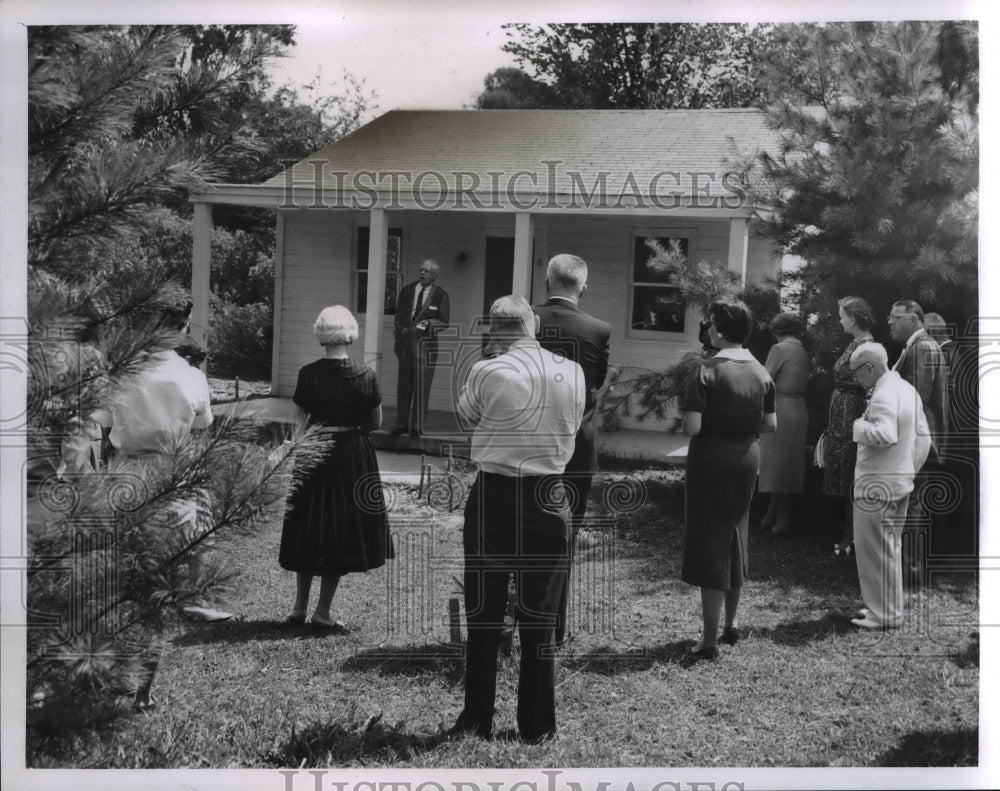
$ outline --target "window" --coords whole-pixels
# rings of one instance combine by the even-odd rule
[[[684,333],[685,329],[686,302],[678,288],[671,285],[673,270],[678,266],[687,267],[689,262],[690,236],[678,235],[659,237],[634,236],[634,251],[631,275],[631,303],[630,324],[631,330],[642,332]],[[647,238],[654,238],[664,252],[656,255],[646,243]]]
[[[401,254],[402,250],[402,228],[389,228],[387,240],[385,295],[383,309],[385,316],[395,315],[398,292],[401,288],[402,270]],[[354,309],[355,315],[366,314],[368,282],[369,227],[358,227],[358,235],[357,254],[355,266],[355,292]]]

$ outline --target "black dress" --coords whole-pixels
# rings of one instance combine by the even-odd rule
[[[736,359],[721,352],[717,356],[703,360],[688,385],[682,409],[702,413],[701,431],[691,439],[688,452],[685,488],[685,537],[681,580],[692,585],[720,590],[741,587],[747,574],[748,512],[758,472],[759,460],[758,434],[764,415],[775,411],[775,386],[765,368],[748,354]]]
[[[287,504],[279,551],[279,564],[286,570],[322,575],[338,575],[377,568],[394,556],[376,455],[367,428],[331,433],[331,444],[321,464],[302,475]],[[375,372],[348,359],[323,358],[300,369],[293,401],[316,422],[328,427],[359,427],[367,425],[370,411],[382,403]]]

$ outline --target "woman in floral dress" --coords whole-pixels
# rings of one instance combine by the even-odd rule
[[[834,513],[841,523],[840,537],[834,545],[834,555],[850,555],[853,551],[852,535],[853,531],[850,503],[857,449],[853,436],[853,422],[862,415],[864,409],[865,391],[857,382],[850,367],[850,356],[862,342],[874,340],[871,331],[874,324],[874,315],[868,303],[860,297],[850,296],[838,300],[838,312],[841,326],[851,339],[833,367],[835,386],[831,398],[824,450],[824,493],[834,498]]]

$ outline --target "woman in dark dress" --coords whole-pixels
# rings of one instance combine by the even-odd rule
[[[853,439],[853,424],[864,412],[865,391],[858,383],[850,367],[850,356],[862,342],[874,340],[871,331],[874,324],[874,315],[868,303],[860,297],[849,296],[838,300],[838,313],[841,326],[851,339],[844,351],[833,365],[834,386],[829,409],[829,419],[824,442],[824,493],[833,498],[832,514],[839,523],[840,538],[834,545],[834,555],[850,555],[853,551],[853,531],[851,493],[853,485],[857,446]]]
[[[717,300],[708,307],[710,341],[720,351],[713,357],[702,360],[687,389],[683,405],[683,432],[692,438],[688,450],[685,491],[686,511],[682,581],[701,588],[703,628],[702,641],[689,650],[688,661],[717,658],[720,610],[725,609],[724,643],[734,644],[740,637],[735,622],[742,585],[747,572],[747,548],[749,509],[759,467],[758,433],[775,431],[775,386],[766,370],[742,345],[752,329],[752,313],[743,302]]]
[[[375,452],[368,432],[381,426],[381,397],[374,371],[349,359],[349,346],[358,336],[358,325],[351,312],[340,305],[323,309],[314,326],[314,333],[326,352],[324,357],[301,368],[293,400],[314,422],[321,424],[330,444],[320,465],[307,471],[287,502],[278,560],[282,568],[296,572],[297,588],[295,603],[287,620],[291,623],[304,623],[313,576],[321,576],[319,600],[309,623],[343,633],[347,628],[330,615],[330,607],[342,574],[376,569],[394,556]]]

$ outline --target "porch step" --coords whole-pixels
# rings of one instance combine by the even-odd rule
[[[422,434],[414,438],[408,434],[392,434],[387,430],[383,429],[371,433],[372,443],[376,449],[397,452],[416,452],[439,456],[447,456],[450,452],[454,457],[469,458],[471,446],[469,440],[452,435],[436,436],[432,434]]]

